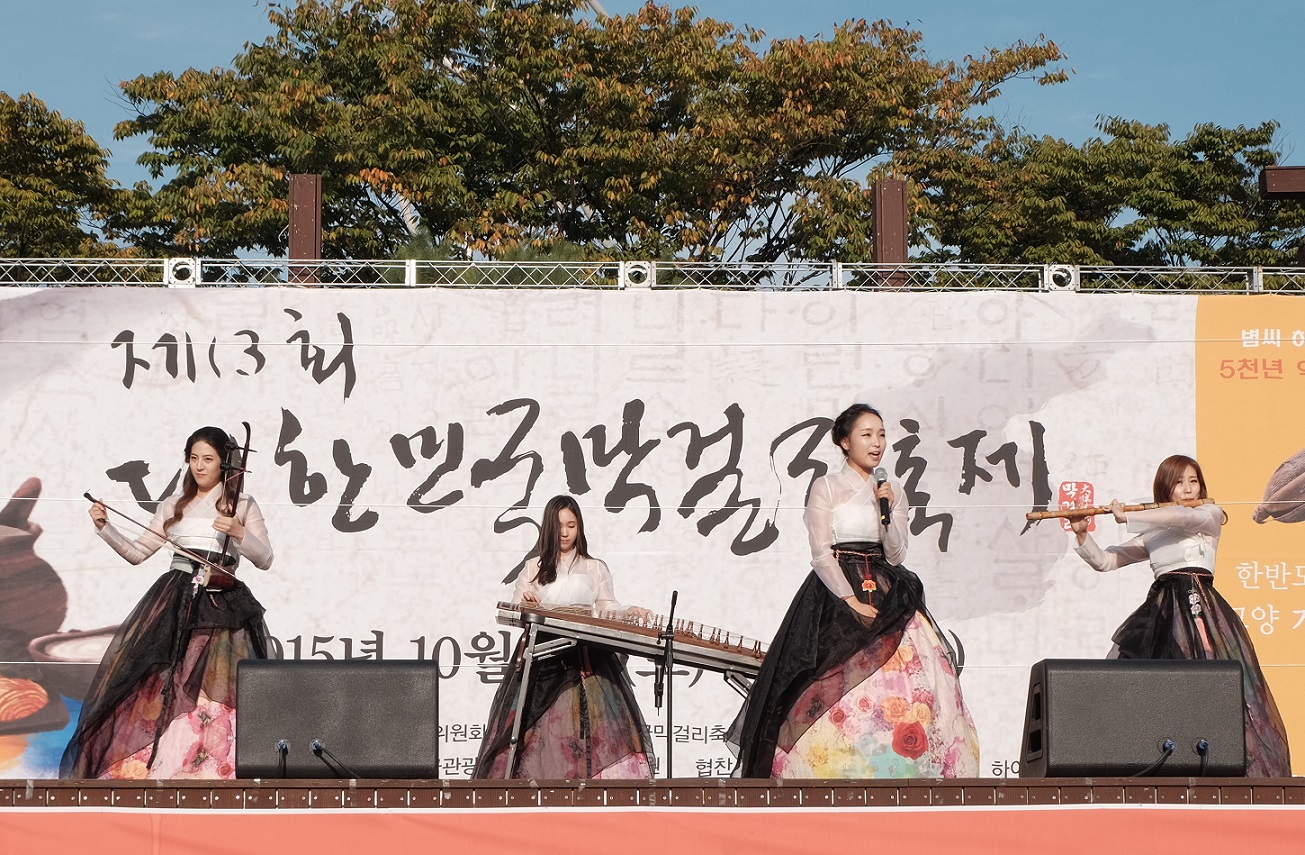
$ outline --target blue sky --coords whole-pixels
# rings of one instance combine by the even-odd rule
[[[1093,135],[1098,115],[1118,115],[1152,123],[1165,123],[1179,136],[1201,121],[1233,126],[1274,119],[1281,124],[1278,138],[1285,164],[1305,165],[1305,62],[1301,58],[1305,19],[1304,0],[1130,0],[1040,0],[890,0],[812,0],[783,4],[742,0],[704,0],[696,5],[701,15],[761,28],[769,37],[816,36],[849,18],[883,18],[922,31],[924,48],[933,59],[956,58],[1044,34],[1063,47],[1075,72],[1069,82],[1050,88],[1022,82],[1010,87],[996,110],[1006,123],[1080,143]],[[271,32],[262,0],[0,0],[0,89],[14,96],[31,91],[68,117],[83,121],[95,140],[112,151],[110,175],[126,184],[147,177],[134,161],[145,148],[144,138],[114,141],[112,125],[129,115],[117,92],[117,81],[156,71],[227,66],[247,42],[262,42]],[[610,14],[628,13],[641,5],[635,0],[599,0]]]

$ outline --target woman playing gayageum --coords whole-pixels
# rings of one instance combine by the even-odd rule
[[[651,778],[652,752],[649,731],[637,704],[621,657],[612,651],[581,643],[559,654],[533,662],[522,725],[522,735],[511,771],[507,767],[512,728],[518,714],[525,635],[493,700],[473,778],[579,779]],[[538,544],[539,557],[523,567],[515,585],[513,602],[519,605],[598,611],[609,617],[649,617],[651,613],[639,607],[623,607],[615,598],[611,573],[603,561],[590,556],[581,509],[571,496],[556,496],[548,502],[543,513]]]

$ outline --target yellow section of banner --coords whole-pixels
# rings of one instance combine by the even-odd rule
[[[1213,296],[1199,298],[1196,331],[1197,448],[1210,492],[1228,514],[1219,549],[1216,577],[1219,590],[1242,614],[1287,727],[1296,771],[1305,768],[1305,451],[1305,298],[1266,295],[1257,297]]]

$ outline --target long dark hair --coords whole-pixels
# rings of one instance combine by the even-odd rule
[[[831,431],[831,439],[846,458],[848,451],[841,446],[842,441],[849,437],[852,429],[858,419],[865,414],[873,414],[883,422],[883,418],[880,412],[867,404],[861,403],[856,403],[847,408],[835,418]]]
[[[1180,481],[1188,465],[1193,468],[1198,479],[1200,499],[1208,498],[1206,483],[1200,466],[1195,459],[1184,455],[1172,455],[1161,462],[1157,469],[1153,483],[1153,494],[1155,503],[1165,503],[1173,500],[1173,491]]]
[[[187,439],[183,458],[185,469],[182,492],[173,513],[163,526],[165,532],[182,518],[186,509],[198,494],[198,485],[190,468],[189,461],[195,443],[201,441],[211,446],[225,463],[232,462],[228,459],[237,446],[224,430],[213,426],[206,426],[197,430]],[[222,478],[223,495],[218,504],[218,511],[226,515],[234,515],[239,496],[234,494],[234,482],[223,473]]]
[[[589,558],[582,514],[579,506],[575,499],[568,495],[559,495],[550,499],[544,508],[537,547],[539,553],[540,567],[535,581],[541,586],[553,583],[557,577],[557,566],[560,549],[560,526],[558,518],[561,510],[569,510],[577,519],[577,531],[574,548],[578,556]]]

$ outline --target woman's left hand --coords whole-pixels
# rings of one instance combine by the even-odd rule
[[[238,540],[242,540],[245,532],[245,527],[234,517],[219,514],[213,524],[213,528],[218,531],[224,533],[229,537]]]

